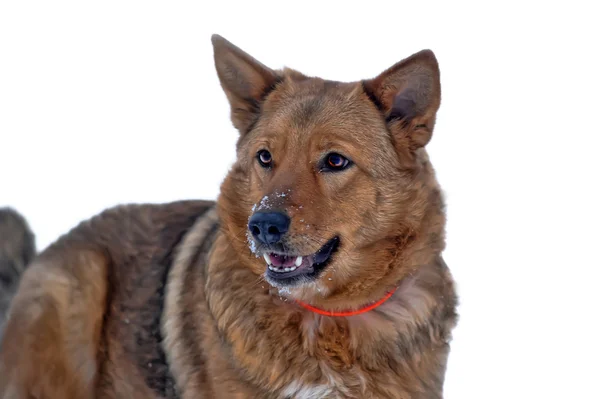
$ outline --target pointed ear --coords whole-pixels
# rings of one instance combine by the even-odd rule
[[[398,138],[407,136],[410,147],[414,149],[425,146],[430,140],[435,122],[436,113],[439,107],[441,94],[439,69],[437,61],[433,52],[429,50],[423,50],[396,64],[375,78],[370,80],[363,81],[363,86],[367,94],[375,104],[384,114],[390,131]]]
[[[231,108],[231,118],[234,125],[242,134],[248,133],[258,118],[261,103],[269,92],[273,89],[280,79],[276,73],[219,35],[212,35],[216,70],[222,87],[229,101]]]

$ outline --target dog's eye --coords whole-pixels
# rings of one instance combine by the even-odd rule
[[[338,171],[344,169],[350,165],[350,161],[342,155],[335,153],[331,153],[326,156],[325,164],[323,169],[333,171]]]
[[[265,150],[262,150],[257,153],[257,158],[261,166],[266,168],[271,166],[272,162],[272,157],[269,151]]]

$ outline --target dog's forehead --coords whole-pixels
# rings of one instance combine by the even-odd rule
[[[311,78],[300,82],[294,81],[286,81],[270,95],[264,105],[261,125],[269,132],[278,133],[283,133],[288,137],[295,134],[306,138],[313,133],[323,133],[329,131],[340,131],[347,135],[358,134],[383,134],[386,129],[377,129],[378,126],[383,127],[381,116],[365,94],[359,83],[348,83],[322,80],[317,78]]]

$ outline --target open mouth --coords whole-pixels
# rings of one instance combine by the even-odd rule
[[[287,254],[277,253],[264,253],[263,256],[268,266],[267,273],[267,277],[282,284],[287,285],[303,278],[312,280],[317,278],[320,272],[326,267],[339,244],[339,237],[334,237],[326,243],[323,247],[313,254],[302,256],[292,256]]]

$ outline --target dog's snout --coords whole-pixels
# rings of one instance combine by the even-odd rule
[[[250,218],[248,226],[249,229],[255,239],[266,245],[271,245],[280,242],[285,233],[288,231],[290,224],[290,218],[285,213],[279,212],[257,212]]]

